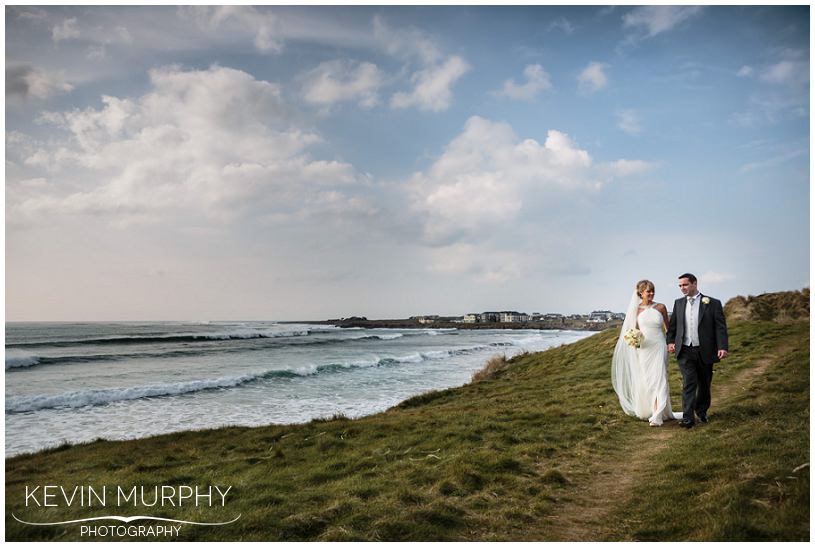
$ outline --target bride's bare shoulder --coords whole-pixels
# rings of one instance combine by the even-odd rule
[[[662,311],[664,310],[667,311],[667,309],[665,305],[661,303],[655,303],[654,306],[657,310]]]

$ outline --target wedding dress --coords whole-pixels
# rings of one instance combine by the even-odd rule
[[[667,419],[682,419],[682,413],[672,412],[667,374],[667,365],[668,355],[664,330],[663,316],[652,304],[641,310],[639,306],[640,299],[635,293],[625,318],[621,333],[616,345],[612,361],[612,383],[624,411],[629,415],[648,420],[651,425],[659,426]],[[644,334],[639,348],[633,348],[622,338],[630,328],[637,328]]]

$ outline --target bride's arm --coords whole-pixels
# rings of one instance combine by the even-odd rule
[[[669,327],[669,320],[666,306],[660,303],[655,306],[658,311],[662,314],[666,332]]]

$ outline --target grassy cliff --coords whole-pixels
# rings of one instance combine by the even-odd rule
[[[809,318],[793,322],[735,321],[731,323],[731,357],[716,367],[710,423],[687,431],[670,422],[658,429],[622,414],[610,384],[610,360],[617,333],[614,328],[570,345],[493,364],[471,385],[417,396],[383,413],[355,420],[339,418],[300,425],[197,431],[122,442],[100,441],[6,460],[6,540],[80,540],[78,525],[39,527],[17,523],[11,513],[23,520],[53,522],[93,516],[145,514],[194,521],[226,521],[241,515],[235,523],[219,527],[183,526],[181,540],[519,540],[798,540],[809,540]],[[25,486],[42,485],[232,485],[224,507],[105,508],[25,507]],[[669,364],[674,405],[678,407],[681,382],[674,359]]]

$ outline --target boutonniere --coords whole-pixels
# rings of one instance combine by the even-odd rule
[[[708,305],[710,302],[710,298],[708,297],[703,297],[701,300],[702,303],[706,305]]]

